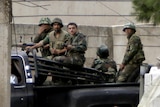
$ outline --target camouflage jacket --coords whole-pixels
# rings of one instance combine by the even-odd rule
[[[106,78],[106,81],[109,82],[114,82],[115,80],[116,73],[117,71],[117,67],[116,62],[112,59],[108,58],[104,59],[100,58],[96,58],[96,60],[95,58],[91,67],[94,68],[100,72],[102,72],[108,75]]]
[[[86,36],[81,33],[77,33],[73,36],[70,36],[69,41],[68,39],[67,45],[71,45],[75,47],[73,48],[67,52],[67,56],[76,56],[80,58],[80,60],[85,60],[85,59],[84,55],[86,50],[87,50],[87,45]]]
[[[143,60],[144,62],[145,58],[145,54],[144,56],[143,46],[139,37],[135,35],[132,35],[132,36],[128,38],[128,42],[125,54],[123,60],[122,64],[126,65],[127,64],[141,64]]]
[[[52,28],[51,28],[47,30],[45,30],[40,34],[35,36],[37,37],[35,37],[33,42],[36,43],[37,43],[44,39],[52,30]],[[42,57],[45,57],[51,55],[50,51],[48,50],[50,49],[44,49],[42,46],[40,49]]]

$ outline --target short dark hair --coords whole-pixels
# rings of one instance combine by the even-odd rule
[[[69,27],[67,26],[72,25],[76,26],[76,29],[78,27],[76,23],[72,22],[71,22],[66,26]]]

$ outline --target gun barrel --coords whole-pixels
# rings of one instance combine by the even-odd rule
[[[12,47],[24,47],[28,46],[32,46],[36,43],[19,43],[17,44],[12,44]]]

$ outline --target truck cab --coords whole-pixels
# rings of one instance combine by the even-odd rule
[[[11,107],[33,107],[31,106],[29,105],[33,105],[33,95],[34,97],[33,90],[33,80],[28,60],[28,57],[25,52],[21,51],[23,52],[12,52],[11,57],[11,75],[10,79],[11,87]]]

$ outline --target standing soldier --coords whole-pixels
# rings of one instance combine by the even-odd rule
[[[39,28],[38,33],[34,39],[34,41],[32,42],[37,43],[44,39],[48,34],[49,33],[52,31],[51,22],[51,20],[47,17],[45,18],[41,18],[41,20],[39,22]],[[40,48],[41,53],[42,57],[46,57],[51,55],[49,48],[49,44],[46,45]]]
[[[94,60],[91,67],[94,68],[100,72],[102,72],[106,74],[107,74],[106,81],[107,82],[115,82],[115,78],[117,70],[117,66],[115,61],[113,59],[109,58],[109,51],[107,46],[105,45],[101,45],[97,50],[97,54],[98,58],[94,59]]]
[[[59,56],[54,58],[54,62],[55,61],[65,64],[66,66],[70,66],[71,68],[71,66],[76,68],[77,67],[83,67],[85,60],[85,55],[84,57],[85,52],[87,49],[87,45],[86,36],[81,33],[78,32],[78,27],[76,23],[69,23],[67,26],[68,32],[70,36],[70,38],[66,44],[66,47],[67,51],[65,56]]]
[[[132,75],[133,73],[137,74],[135,73],[136,71],[139,75],[139,72],[140,66],[145,59],[143,48],[143,46],[141,42],[141,40],[139,36],[135,35],[136,29],[134,24],[132,23],[126,23],[128,24],[124,25],[123,31],[126,33],[128,41],[126,50],[123,60],[121,65],[120,63],[120,70],[117,80],[117,82],[129,82],[132,80],[128,80]]]

